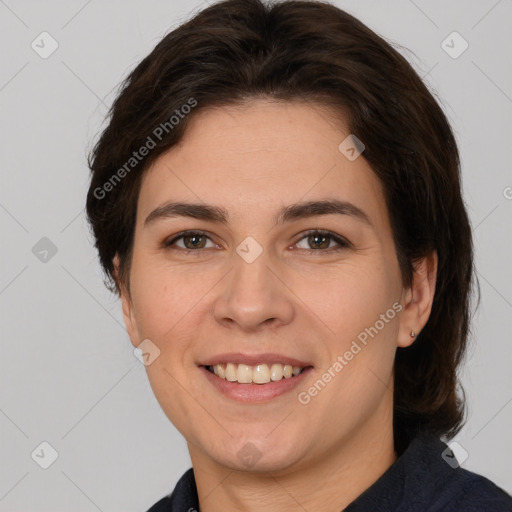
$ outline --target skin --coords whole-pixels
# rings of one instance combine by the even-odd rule
[[[153,391],[166,415],[185,437],[193,464],[202,511],[261,511],[311,510],[340,511],[376,481],[396,459],[392,429],[393,363],[397,347],[407,347],[414,341],[409,332],[420,332],[431,312],[438,258],[435,252],[418,263],[412,288],[403,287],[381,184],[362,155],[350,162],[337,148],[349,133],[342,123],[334,123],[329,111],[317,105],[257,99],[245,105],[203,110],[193,118],[182,142],[157,159],[144,177],[139,198],[129,290],[124,286],[121,295],[125,321],[133,346],[148,338],[160,349],[160,355],[146,369]],[[208,357],[227,352],[261,353],[276,352],[310,362],[314,367],[301,387],[265,403],[242,403],[221,395],[204,377],[197,365]],[[403,307],[306,406],[298,401],[297,393],[306,390],[326,372],[364,329],[370,327],[397,301]],[[280,224],[273,222],[279,209],[294,202],[327,199],[348,200],[368,214],[372,227],[351,215],[317,215]],[[144,224],[147,215],[167,201],[205,203],[226,208],[229,224],[177,216]],[[208,231],[208,238],[199,240],[202,249],[187,254],[182,238],[171,249],[161,244],[188,229]],[[309,244],[305,230],[325,229],[350,241],[349,247],[340,247],[334,240]],[[249,264],[235,250],[248,235],[255,239],[264,252]],[[258,456],[250,468],[237,454],[249,442]]]

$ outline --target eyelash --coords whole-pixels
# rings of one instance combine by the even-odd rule
[[[331,247],[327,249],[296,249],[299,250],[304,250],[310,252],[328,253],[335,252],[351,247],[351,244],[343,238],[331,232],[324,230],[317,229],[315,230],[309,230],[303,233],[299,239],[294,244],[296,244],[312,235],[318,235],[326,237],[337,243],[339,247]],[[199,230],[187,230],[178,234],[169,240],[165,240],[162,244],[163,248],[181,252],[185,254],[196,253],[196,255],[200,255],[202,251],[209,249],[207,248],[194,249],[174,248],[171,246],[177,242],[177,241],[187,236],[195,235],[204,236],[213,242],[210,237],[205,231]]]

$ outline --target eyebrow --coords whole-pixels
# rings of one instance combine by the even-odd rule
[[[292,221],[316,216],[332,214],[347,215],[365,223],[371,227],[373,226],[368,215],[361,209],[355,205],[349,202],[336,199],[330,199],[326,200],[322,200],[302,202],[286,206],[280,210],[275,218],[275,224],[281,224]],[[186,217],[215,222],[227,225],[229,216],[225,209],[217,206],[203,204],[180,202],[167,202],[153,210],[146,218],[144,224],[146,226],[153,223],[158,220],[176,217]]]

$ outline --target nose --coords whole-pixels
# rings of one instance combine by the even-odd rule
[[[223,326],[230,327],[236,326],[244,332],[255,332],[264,326],[271,327],[276,327],[290,323],[294,317],[293,295],[283,282],[277,271],[278,265],[267,258],[264,251],[255,261],[248,263],[236,254],[233,255],[233,269],[222,281],[219,295],[214,305],[213,312],[216,321]]]

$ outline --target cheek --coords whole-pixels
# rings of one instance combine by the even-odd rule
[[[141,261],[138,266],[134,266],[131,275],[131,287],[134,307],[140,332],[147,337],[165,340],[177,330],[180,325],[189,323],[193,320],[195,313],[195,306],[211,286],[208,278],[191,271],[182,271],[165,264],[159,264],[149,263],[145,265]]]
[[[325,396],[325,401],[340,411],[340,417],[351,414],[359,407],[362,415],[373,408],[392,384],[391,382],[398,330],[400,283],[392,266],[384,268],[373,259],[373,264],[366,266],[345,266],[342,271],[338,271],[337,277],[323,280],[314,287],[310,287],[307,303],[321,321],[317,325],[324,325],[326,336],[322,341],[326,350],[321,372],[328,372],[329,368],[336,375]],[[303,288],[301,297],[305,297],[306,289]],[[338,365],[332,369],[337,361]]]
[[[310,275],[296,283],[297,295],[301,297],[309,308],[315,313],[332,335],[345,340],[353,337],[366,328],[372,326],[393,304],[400,296],[400,285],[392,268],[384,268],[373,260],[369,265],[354,265],[348,264],[317,275],[312,279]]]
[[[190,394],[197,397],[200,390],[194,388],[194,382],[189,382],[189,373],[193,363],[190,358],[189,348],[193,338],[191,334],[199,323],[200,308],[198,303],[205,292],[206,283],[201,284],[200,278],[160,264],[149,263],[143,266],[140,259],[131,271],[132,295],[136,319],[141,339],[148,338],[159,348],[159,356],[146,369],[148,379],[156,399],[169,419],[183,434],[187,433],[190,414],[199,416],[201,411],[190,407]],[[187,393],[183,390],[186,381]]]

